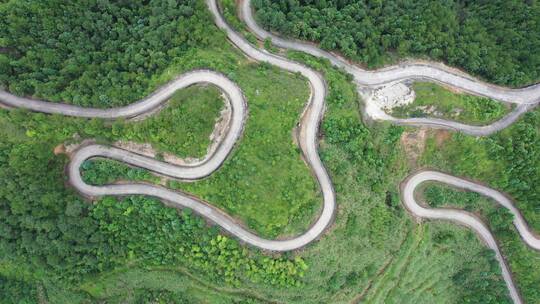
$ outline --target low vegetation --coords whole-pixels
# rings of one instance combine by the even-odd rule
[[[499,119],[509,111],[510,106],[488,98],[484,98],[463,93],[455,93],[436,84],[425,82],[416,82],[411,86],[416,95],[415,100],[410,104],[391,109],[391,114],[396,117],[406,118],[413,117],[432,117],[452,120],[474,125],[487,124]]]
[[[308,88],[303,79],[264,65],[242,68],[238,70],[236,79],[243,88],[248,100],[249,114],[241,141],[222,167],[206,179],[192,183],[186,183],[174,181],[169,184],[172,188],[184,190],[244,219],[247,226],[267,237],[275,237],[281,233],[294,233],[305,230],[321,204],[321,199],[317,191],[317,185],[305,164],[301,159],[300,152],[293,138],[293,130],[298,121],[305,102],[308,98]]]

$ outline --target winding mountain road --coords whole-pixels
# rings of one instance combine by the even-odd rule
[[[335,195],[330,179],[318,155],[318,128],[324,112],[324,102],[327,91],[324,79],[320,74],[303,65],[254,47],[226,23],[220,13],[215,0],[206,0],[217,26],[227,34],[228,39],[248,57],[277,66],[288,71],[302,74],[310,83],[311,95],[299,124],[299,145],[304,156],[319,184],[323,199],[323,206],[320,216],[305,233],[287,240],[272,240],[264,239],[245,229],[226,214],[194,197],[157,186],[136,183],[119,185],[93,186],[83,182],[79,168],[86,159],[97,157],[114,159],[164,175],[185,180],[194,180],[206,177],[218,169],[225,160],[242,134],[247,111],[247,103],[240,89],[226,77],[213,71],[201,70],[186,73],[162,87],[147,98],[125,107],[106,109],[84,108],[71,105],[24,98],[0,91],[0,104],[12,108],[23,108],[38,112],[51,113],[82,117],[96,117],[108,119],[141,117],[151,113],[170,98],[175,91],[198,83],[209,83],[217,86],[224,94],[231,107],[232,111],[227,133],[215,151],[202,162],[188,166],[173,165],[118,148],[99,145],[85,145],[72,154],[68,170],[70,184],[84,195],[91,197],[107,195],[147,195],[159,198],[171,206],[190,208],[248,244],[267,250],[286,251],[297,249],[310,243],[322,235],[331,222],[336,208]],[[486,84],[463,73],[438,64],[409,63],[376,71],[364,71],[336,55],[320,50],[309,44],[290,41],[271,35],[258,27],[251,13],[250,0],[245,0],[242,5],[243,15],[249,28],[260,38],[271,37],[273,42],[281,47],[304,51],[313,55],[328,58],[332,63],[354,75],[356,83],[360,86],[374,87],[386,83],[408,79],[426,79],[457,87],[472,93],[519,104],[514,112],[496,123],[481,127],[471,126],[435,119],[408,119],[395,121],[405,124],[452,128],[474,135],[488,135],[507,126],[540,101],[540,89],[538,85],[516,90]],[[533,248],[540,250],[540,240],[531,232],[522,216],[509,199],[499,192],[469,181],[434,171],[422,171],[407,178],[402,184],[402,199],[405,206],[415,217],[450,220],[472,228],[494,250],[502,268],[503,275],[515,303],[522,303],[503,257],[491,232],[480,220],[465,211],[427,208],[417,203],[414,197],[414,191],[421,182],[432,180],[477,192],[492,198],[515,215],[514,223],[524,241]]]
[[[286,49],[290,49],[304,52],[314,56],[328,59],[333,65],[344,70],[353,76],[355,82],[359,87],[376,88],[386,84],[410,80],[425,80],[451,86],[470,93],[509,103],[519,104],[513,111],[494,123],[483,126],[472,126],[442,119],[420,118],[401,119],[385,114],[371,117],[377,120],[388,120],[400,125],[427,126],[456,130],[473,136],[486,136],[501,130],[513,123],[524,113],[538,105],[540,101],[540,84],[534,85],[519,89],[511,89],[486,83],[467,74],[457,69],[449,67],[441,63],[424,61],[409,61],[396,65],[373,71],[363,69],[339,55],[323,50],[313,44],[296,40],[284,39],[261,28],[255,20],[250,0],[241,0],[241,14],[249,30],[261,40],[270,39],[274,45]],[[369,115],[373,112],[368,110],[365,114]],[[376,107],[372,103],[370,107]]]
[[[356,83],[359,87],[374,88],[385,84],[407,80],[426,80],[451,86],[473,94],[483,96],[504,102],[519,104],[513,111],[494,123],[482,126],[473,126],[447,120],[430,118],[420,118],[400,119],[387,115],[381,115],[376,118],[392,121],[397,124],[451,129],[475,136],[484,136],[492,134],[505,128],[514,122],[523,114],[537,106],[540,102],[540,84],[518,89],[511,89],[485,83],[458,70],[439,63],[427,62],[407,62],[397,65],[373,71],[367,71],[348,61],[342,57],[326,51],[322,50],[313,44],[294,40],[285,39],[266,31],[259,26],[254,18],[250,0],[242,0],[241,5],[241,14],[249,30],[262,40],[270,39],[273,44],[284,49],[291,49],[304,52],[319,57],[328,59],[333,65],[344,70],[353,76]],[[501,267],[502,273],[514,303],[523,303],[514,283],[509,269],[491,232],[481,220],[466,211],[440,208],[435,209],[421,206],[415,199],[414,190],[422,183],[426,181],[435,181],[456,187],[479,193],[492,199],[513,214],[515,227],[526,244],[536,250],[540,250],[540,238],[531,231],[520,212],[506,196],[495,190],[467,180],[435,171],[425,170],[408,176],[401,186],[401,195],[404,205],[415,217],[422,218],[449,220],[468,227],[475,231],[495,253]]]

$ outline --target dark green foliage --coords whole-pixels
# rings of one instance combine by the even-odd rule
[[[178,294],[175,294],[166,290],[140,290],[139,295],[136,299],[135,304],[146,304],[150,303],[155,304],[187,304],[191,302],[187,299]]]
[[[540,3],[536,1],[505,0],[487,1],[434,1],[430,0],[412,1],[402,0],[382,1],[334,0],[317,1],[254,0],[253,4],[257,10],[257,18],[264,26],[293,37],[320,42],[322,48],[341,51],[345,56],[361,61],[371,67],[379,66],[390,61],[396,52],[399,57],[415,56],[429,57],[435,60],[442,60],[500,84],[523,85],[537,81],[540,77]]]
[[[64,174],[63,169],[66,159],[62,157],[53,157],[51,144],[40,142],[13,143],[4,139],[0,141],[0,179],[2,183],[0,190],[0,211],[2,220],[0,224],[0,252],[7,252],[8,256],[27,257],[34,267],[51,269],[62,277],[70,277],[75,274],[79,275],[87,273],[97,267],[96,258],[88,253],[95,249],[100,240],[99,235],[95,234],[97,226],[94,220],[86,216],[90,207],[64,186]]]
[[[154,85],[152,78],[165,70],[175,58],[182,56],[192,47],[206,48],[213,40],[201,21],[210,18],[203,1],[193,0],[179,1],[100,1],[68,2],[56,0],[38,1],[11,1],[0,7],[0,85],[18,95],[28,95],[85,106],[108,107],[123,105],[136,100],[151,92]]]
[[[99,202],[92,211],[91,215],[99,224],[99,229],[107,243],[97,252],[97,256],[112,257],[123,257],[133,260],[141,260],[150,265],[167,265],[182,264],[194,270],[206,272],[213,281],[225,281],[231,284],[238,284],[246,278],[256,282],[262,281],[268,284],[287,286],[300,285],[299,281],[307,267],[301,258],[291,261],[284,258],[274,259],[252,253],[241,247],[237,241],[218,233],[219,229],[207,229],[204,221],[200,218],[192,215],[190,210],[183,211],[180,216],[175,209],[163,208],[159,201],[142,197],[133,197],[120,201],[114,198],[106,198]]]
[[[468,259],[462,269],[451,277],[453,281],[461,290],[463,294],[463,303],[490,304],[494,304],[513,303],[508,297],[505,283],[501,278],[501,271],[498,263],[494,256],[493,251],[486,249],[479,253],[480,257],[475,257],[475,259]],[[479,268],[477,260],[481,258],[489,260],[488,268]]]
[[[144,181],[156,183],[159,182],[159,178],[153,175],[148,171],[140,168],[130,167],[115,161],[104,159],[99,159],[97,160],[89,160],[84,162],[81,168],[84,182],[94,185],[106,185],[125,178],[135,181]]]
[[[0,303],[5,304],[38,304],[36,287],[25,282],[6,277],[0,275]]]

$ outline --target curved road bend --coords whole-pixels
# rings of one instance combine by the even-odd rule
[[[248,27],[258,38],[263,39],[270,38],[275,45],[284,48],[302,51],[318,57],[326,58],[334,65],[343,69],[353,75],[358,85],[372,87],[379,86],[386,83],[411,79],[423,79],[437,82],[456,87],[468,92],[506,102],[517,103],[516,109],[501,119],[489,125],[481,126],[471,126],[448,120],[424,118],[398,119],[391,117],[392,121],[400,124],[454,129],[475,136],[483,136],[491,134],[505,128],[517,120],[519,116],[538,105],[540,101],[540,84],[520,89],[510,89],[488,84],[442,64],[418,62],[407,63],[375,71],[366,71],[350,63],[343,58],[322,50],[309,43],[287,40],[272,34],[264,30],[258,25],[253,17],[251,5],[251,0],[243,0],[241,6],[242,16]],[[457,177],[434,171],[424,171],[409,176],[402,185],[402,200],[409,211],[415,216],[422,218],[441,219],[453,221],[464,225],[476,231],[489,247],[495,251],[497,259],[500,263],[504,279],[514,303],[522,303],[508,267],[492,234],[482,221],[465,211],[446,209],[433,209],[423,207],[414,200],[414,190],[420,183],[430,180],[441,182],[456,187],[474,191],[491,198],[514,214],[514,224],[525,243],[533,249],[540,250],[540,239],[535,236],[518,210],[508,198],[496,190]]]
[[[298,72],[308,78],[312,91],[310,99],[305,109],[299,128],[299,143],[306,160],[318,181],[323,197],[323,207],[320,216],[312,226],[303,234],[292,239],[276,241],[261,238],[243,228],[218,209],[192,197],[165,189],[161,187],[141,184],[111,185],[99,187],[85,184],[80,175],[80,165],[87,159],[94,157],[104,157],[113,159],[153,171],[160,174],[181,179],[198,179],[209,175],[221,165],[233,147],[242,130],[245,113],[245,101],[239,88],[225,77],[217,73],[208,71],[196,71],[185,74],[176,80],[166,85],[147,98],[126,107],[107,109],[86,108],[19,97],[0,90],[0,102],[8,106],[28,109],[33,111],[83,117],[117,118],[124,117],[133,117],[145,114],[153,110],[168,99],[177,90],[199,82],[213,83],[228,95],[233,109],[232,120],[228,133],[216,152],[204,162],[193,166],[176,166],[121,149],[97,145],[84,147],[74,153],[69,166],[70,183],[82,193],[89,196],[138,194],[153,196],[164,200],[178,207],[189,207],[220,226],[225,230],[247,243],[262,249],[277,251],[289,251],[305,246],[320,236],[332,220],[335,209],[335,196],[330,179],[318,155],[317,136],[319,124],[323,115],[326,90],[325,83],[321,75],[301,65],[256,49],[226,25],[213,1],[209,1],[210,8],[216,17],[216,22],[220,28],[225,29],[230,39],[249,57],[275,65],[292,72]]]
[[[501,193],[488,187],[474,183],[470,181],[436,171],[430,171],[426,170],[411,175],[401,184],[401,192],[402,200],[407,209],[415,216],[420,218],[439,219],[453,221],[468,227],[476,232],[495,253],[497,259],[500,263],[503,277],[509,288],[510,294],[515,303],[522,303],[512,278],[511,273],[502,255],[495,239],[490,231],[483,222],[469,212],[461,210],[438,208],[437,209],[424,207],[417,203],[414,194],[415,189],[421,184],[427,181],[435,181],[450,185],[454,187],[476,192],[492,199],[512,213],[514,217],[513,223],[525,243],[533,249],[540,250],[540,239],[533,234],[519,211],[508,198]]]
[[[248,28],[258,37],[263,40],[267,38],[271,39],[273,44],[283,48],[296,50],[327,59],[334,65],[353,75],[357,83],[366,86],[376,87],[388,83],[410,79],[425,79],[449,85],[471,93],[510,103],[525,104],[531,104],[540,102],[540,84],[534,85],[519,89],[511,89],[486,83],[458,70],[439,63],[418,61],[405,62],[401,64],[373,71],[363,70],[342,57],[323,50],[312,44],[295,40],[288,40],[268,32],[260,27],[255,20],[252,11],[251,0],[243,0],[241,6],[241,13]]]

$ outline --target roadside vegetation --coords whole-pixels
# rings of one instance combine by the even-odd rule
[[[540,281],[540,254],[536,251],[528,247],[520,238],[519,234],[512,223],[513,217],[507,210],[501,207],[496,203],[476,193],[461,191],[435,183],[431,183],[426,185],[423,194],[424,199],[430,206],[437,207],[453,207],[467,210],[481,216],[485,221],[494,233],[512,271],[521,292],[528,303],[535,303],[540,301],[540,291],[536,287]]]
[[[540,121],[540,110],[537,109],[526,114],[518,121],[506,129],[488,137],[477,138],[458,133],[452,133],[447,140],[437,140],[435,132],[427,138],[425,151],[420,161],[420,166],[426,166],[442,170],[446,172],[484,182],[494,188],[509,194],[515,202],[517,207],[523,214],[526,220],[535,231],[540,231],[540,181]]]
[[[402,118],[421,117],[432,117],[446,119],[474,125],[479,125],[491,123],[503,117],[512,107],[491,99],[471,95],[464,93],[457,93],[436,84],[425,82],[413,82],[412,87],[416,95],[414,101],[410,104],[393,108],[388,112],[393,116]]]
[[[469,1],[464,2],[454,1],[435,2],[426,0],[418,1],[353,1],[349,0],[305,1],[271,0],[252,0],[256,11],[256,19],[265,27],[291,37],[318,42],[323,49],[340,51],[346,56],[371,68],[380,67],[407,57],[428,58],[439,61],[444,61],[495,83],[519,86],[535,83],[540,77],[540,54],[530,51],[540,49],[540,33],[537,29],[540,18],[540,3],[534,1],[502,0],[485,2]]]
[[[81,174],[85,183],[100,186],[109,184],[123,179],[133,181],[142,181],[152,183],[159,183],[160,179],[148,171],[141,168],[131,167],[116,161],[107,159],[92,159],[84,162],[81,167]]]

